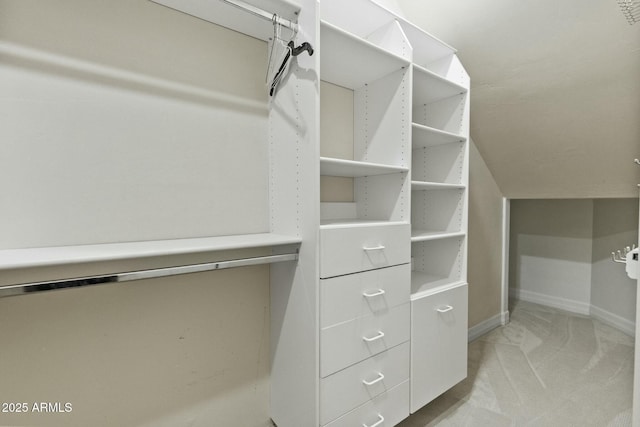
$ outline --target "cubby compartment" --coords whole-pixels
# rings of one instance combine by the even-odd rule
[[[466,143],[462,142],[457,142],[417,148],[413,149],[412,164],[412,181],[417,182],[450,184],[463,186],[465,165],[466,149]]]
[[[418,242],[412,242],[411,298],[413,299],[433,292],[444,287],[466,281],[466,238],[462,235],[435,240]]]
[[[360,39],[364,40],[403,58],[410,62],[412,56],[412,51],[397,17],[391,12],[369,0],[351,0],[347,2],[340,0],[321,0],[320,5],[320,15],[323,22],[338,27]],[[363,10],[367,11],[366,19],[358,19]]]
[[[411,209],[412,241],[431,240],[454,234],[464,234],[466,230],[465,218],[466,214],[465,195],[465,189],[455,188],[451,189],[437,189],[419,190],[413,191]]]
[[[411,184],[408,177],[411,159],[410,120],[410,84],[411,72],[408,60],[393,52],[407,48],[405,39],[394,37],[381,37],[379,45],[363,39],[323,20],[321,24],[321,36],[323,47],[321,62],[321,154],[320,163],[321,185],[321,220],[323,225],[372,221],[410,221],[409,201]]]

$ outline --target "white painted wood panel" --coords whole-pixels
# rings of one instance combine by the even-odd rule
[[[405,342],[321,380],[320,389],[320,424],[322,425],[330,422],[363,404],[375,397],[388,391],[409,379],[409,343]]]
[[[409,340],[409,323],[410,307],[408,302],[392,309],[386,314],[379,316],[366,316],[321,330],[320,337],[320,376],[324,378],[340,370]]]
[[[410,286],[410,264],[403,265],[373,270],[365,272],[336,277],[331,279],[324,279],[320,281],[320,325],[324,328],[359,317],[370,315],[381,315],[386,313],[392,308],[405,303],[409,300]]]
[[[385,424],[377,424],[380,425],[393,426],[398,424],[409,415],[409,396],[410,392],[409,381],[406,381],[387,392],[377,396],[364,404],[327,425],[326,427],[334,427],[373,426],[381,421]]]
[[[410,262],[410,247],[408,243],[410,238],[410,226],[406,224],[395,224],[383,225],[375,224],[355,227],[325,228],[320,229],[320,278],[326,278],[351,273],[406,263]]]

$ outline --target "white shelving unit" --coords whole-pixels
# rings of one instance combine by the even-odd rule
[[[455,55],[456,51],[407,22],[402,26],[414,49],[413,68],[412,143],[412,215],[412,255],[413,265],[411,291],[411,343],[411,412],[415,412],[466,376],[467,332],[467,295],[466,270],[467,264],[468,184],[469,78]]]

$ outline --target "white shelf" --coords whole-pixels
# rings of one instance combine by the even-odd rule
[[[457,53],[456,49],[420,28],[414,24],[400,17],[399,22],[406,36],[413,48],[414,62],[424,66],[446,57],[450,57]]]
[[[349,160],[321,157],[320,164],[321,175],[345,177],[361,177],[379,175],[383,175],[402,172],[407,172],[409,169],[405,167]]]
[[[416,242],[429,241],[452,238],[461,237],[465,236],[467,234],[462,231],[450,231],[432,230],[412,229],[411,236],[411,242]]]
[[[467,186],[459,184],[439,183],[433,182],[411,181],[411,187],[413,191],[428,190],[442,190],[461,189],[465,189]]]
[[[356,218],[345,218],[343,219],[329,219],[321,220],[321,229],[347,228],[362,227],[372,227],[394,225],[407,225],[410,223],[403,221],[395,221],[373,220],[367,220]]]
[[[201,19],[265,41],[273,37],[273,25],[271,20],[261,18],[222,1],[198,0],[151,0],[154,2]],[[300,6],[287,0],[242,0],[248,4],[290,21],[296,22]]]
[[[321,21],[321,44],[322,48],[321,59],[321,79],[328,82],[350,89],[357,89],[367,84],[408,66],[410,62],[405,59],[324,21]]]
[[[462,94],[467,93],[467,88],[453,82],[418,65],[414,64],[413,67],[414,71],[413,76],[413,105],[418,106],[432,103],[443,99]]]
[[[411,300],[414,300],[465,284],[465,282],[455,279],[433,275],[418,271],[411,271]]]
[[[237,235],[201,238],[180,239],[87,245],[0,250],[0,269],[12,269],[95,262],[197,253],[252,248],[280,246],[301,243],[301,238],[296,236],[288,236],[269,233]]]
[[[412,123],[412,148],[415,149],[447,144],[447,143],[466,142],[467,138],[465,136],[441,130],[415,123]]]

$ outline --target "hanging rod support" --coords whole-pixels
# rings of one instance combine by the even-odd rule
[[[296,23],[284,18],[280,17],[276,14],[268,12],[264,10],[244,2],[240,0],[219,0],[231,6],[235,7],[251,14],[258,17],[266,20],[271,21],[284,27],[288,28],[297,33],[298,29],[298,25]]]
[[[100,275],[58,280],[8,285],[0,286],[0,297],[17,295],[21,293],[12,292],[8,293],[3,291],[12,290],[21,290],[25,293],[41,292],[74,287],[81,287],[101,284],[134,281],[139,280],[165,277],[210,271],[272,263],[298,260],[298,252],[291,253],[214,262],[136,271],[119,273],[108,275]]]

